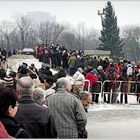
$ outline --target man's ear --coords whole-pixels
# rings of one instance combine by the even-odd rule
[[[19,90],[16,90],[16,95],[19,100],[21,97]]]
[[[10,115],[12,113],[13,109],[12,105],[10,105],[7,111],[8,115]]]

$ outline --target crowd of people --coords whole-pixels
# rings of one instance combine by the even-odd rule
[[[1,68],[0,71],[0,125],[1,129],[0,130],[0,138],[87,138],[87,132],[86,127],[87,119],[86,112],[86,108],[89,104],[91,99],[91,94],[87,92],[81,92],[80,98],[71,93],[72,85],[68,78],[66,76],[66,72],[62,69],[55,75],[53,75],[49,67],[44,64],[42,66],[38,71],[34,64],[29,65],[26,63],[21,64],[16,72],[11,70]]]
[[[44,44],[40,44],[42,45],[38,45],[36,53],[37,57],[38,58],[40,62],[46,63],[52,66],[50,67],[53,68],[59,69],[61,67],[65,70],[71,75],[73,75],[78,67],[84,67],[85,59],[86,59],[83,54],[83,51],[69,50],[68,50],[63,46],[58,45],[58,43],[55,47],[53,44],[48,45]],[[78,63],[76,62],[79,61]],[[78,64],[80,65],[77,65]]]
[[[119,103],[123,103],[123,95],[124,97],[124,103],[128,103],[128,93],[136,91],[137,101],[140,102],[139,98],[140,94],[140,89],[138,84],[136,90],[135,85],[137,84],[129,84],[129,81],[140,81],[140,64],[136,64],[133,62],[125,60],[119,61],[115,64],[113,61],[106,58],[84,56],[83,52],[79,51],[69,51],[64,48],[58,45],[55,47],[51,45],[48,49],[44,44],[37,47],[37,58],[42,62],[42,67],[38,70],[34,64],[29,65],[23,62],[23,64],[19,66],[18,70],[16,72],[6,66],[2,66],[3,60],[1,58],[0,77],[0,137],[11,138],[88,138],[88,133],[86,129],[88,106],[93,103],[99,103],[99,94],[95,94],[100,90],[98,83],[98,81],[103,82],[107,80],[111,82],[105,83],[104,90],[110,93],[103,95],[104,102],[109,103],[116,103],[116,94],[114,94],[118,88],[121,92],[120,99]],[[59,69],[57,73],[53,74],[50,67]],[[48,55],[47,59],[43,56],[46,48]],[[67,76],[69,74],[73,79],[72,83]],[[116,84],[118,81],[124,81],[121,85]],[[111,96],[110,90],[113,91]]]
[[[75,85],[74,88],[77,88],[77,85],[83,85],[83,82],[85,79],[90,81],[90,91],[92,94],[92,102],[98,103],[99,101],[99,94],[97,94],[101,88],[97,82],[98,81],[104,82],[106,80],[112,80],[110,81],[105,83],[104,89],[103,90],[108,94],[101,95],[105,97],[103,97],[104,102],[111,103],[117,102],[121,103],[125,102],[127,105],[128,101],[128,93],[135,93],[137,97],[137,101],[140,102],[139,96],[140,96],[139,92],[139,88],[140,86],[138,82],[139,82],[140,68],[140,64],[126,60],[118,60],[118,62],[114,63],[111,59],[98,57],[97,56],[93,57],[87,56],[89,55],[84,55],[84,51],[72,50],[68,50],[63,46],[58,45],[58,43],[55,47],[52,43],[51,45],[42,44],[38,46],[37,51],[37,57],[40,61],[50,65],[52,67],[50,68],[55,68],[59,69],[62,67],[66,72],[68,74],[73,77],[75,81]],[[116,100],[118,89],[121,93],[119,101]],[[84,90],[87,90],[89,85],[86,81],[84,85]],[[137,83],[133,84],[128,82],[129,81],[136,81]],[[117,81],[123,81],[118,85]],[[79,89],[82,90],[82,87],[78,86]],[[109,93],[112,92],[112,95]],[[123,99],[123,95],[124,97],[124,102]],[[78,79],[80,76],[80,80]]]

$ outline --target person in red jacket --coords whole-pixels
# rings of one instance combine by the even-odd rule
[[[38,58],[40,62],[42,62],[43,54],[43,50],[44,44],[39,45],[38,43],[37,54]]]
[[[85,82],[85,86],[84,84],[85,90],[88,90],[88,86],[89,86],[89,92],[93,93],[92,88],[92,87],[96,82],[96,81],[100,80],[98,78],[98,73],[96,69],[94,69],[92,70],[86,74],[85,78],[87,81],[88,79],[90,84],[88,85],[88,82]],[[94,101],[94,97],[95,97],[92,93],[92,101]]]

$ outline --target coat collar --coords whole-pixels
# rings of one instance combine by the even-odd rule
[[[56,93],[66,93],[64,94],[69,93],[66,89],[62,88],[58,88],[56,91]]]
[[[13,117],[9,116],[5,116],[4,118],[1,118],[1,121],[7,126],[12,126],[10,127],[14,126],[18,126],[19,128],[19,125],[15,119]]]
[[[18,103],[33,103],[34,101],[32,96],[23,96],[19,99]]]

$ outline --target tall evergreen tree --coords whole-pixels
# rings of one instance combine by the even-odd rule
[[[118,26],[117,23],[117,17],[115,16],[115,12],[112,6],[110,0],[109,2],[108,0],[107,5],[103,10],[102,25],[101,37],[98,39],[102,42],[99,45],[99,49],[107,50],[111,51],[111,57],[114,58],[120,58],[118,57],[122,56],[122,48],[123,44],[122,40],[121,40],[119,35],[120,31]]]

